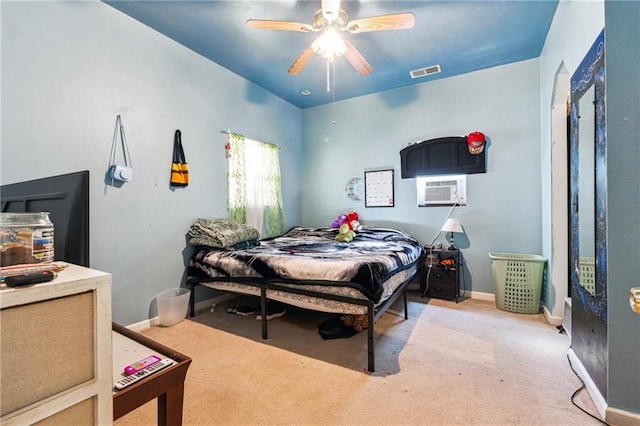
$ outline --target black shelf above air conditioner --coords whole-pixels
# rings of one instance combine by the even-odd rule
[[[409,146],[400,151],[401,161],[401,178],[413,178],[425,175],[464,174],[486,173],[486,147],[480,155],[473,155],[469,151],[466,137],[444,137],[435,139],[426,140]]]

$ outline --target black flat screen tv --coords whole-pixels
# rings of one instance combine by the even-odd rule
[[[5,185],[0,186],[1,211],[17,213],[32,212],[49,212],[51,221],[54,226],[54,238],[55,260],[67,262],[88,267],[90,262],[89,241],[89,170]]]

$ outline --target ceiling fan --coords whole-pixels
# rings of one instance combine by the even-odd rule
[[[316,54],[327,59],[328,63],[333,61],[335,57],[344,55],[351,65],[363,76],[371,73],[374,69],[349,40],[341,38],[338,32],[347,31],[353,34],[378,31],[408,29],[413,28],[415,21],[414,13],[409,12],[383,15],[353,20],[349,21],[346,12],[340,8],[340,0],[322,0],[322,8],[315,13],[310,24],[287,21],[273,20],[250,19],[246,22],[247,28],[303,32],[316,32],[321,33],[314,41],[294,62],[288,70],[289,74],[296,75],[300,73]]]

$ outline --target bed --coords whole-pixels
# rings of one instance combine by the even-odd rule
[[[368,320],[368,370],[373,372],[375,368],[374,345],[374,323],[399,297],[404,297],[404,317],[408,319],[406,289],[408,284],[418,271],[422,254],[422,248],[419,242],[402,231],[384,228],[363,227],[351,242],[336,242],[337,229],[329,227],[294,227],[283,235],[261,241],[256,245],[244,248],[237,244],[231,249],[198,247],[190,262],[188,273],[188,285],[191,291],[190,316],[195,316],[195,288],[200,285],[228,292],[259,296],[262,321],[262,337],[267,340],[266,300],[274,300],[306,309],[343,314],[366,315]]]

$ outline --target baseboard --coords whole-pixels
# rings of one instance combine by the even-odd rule
[[[231,299],[238,295],[231,293],[224,293],[212,298],[208,299],[195,303],[195,309],[196,313],[200,313],[206,311],[212,311],[216,305]]]
[[[606,422],[609,424],[619,426],[637,426],[640,422],[640,414],[616,408],[611,407],[607,407],[606,412]]]
[[[152,318],[141,321],[137,323],[132,324],[125,326],[129,329],[136,332],[139,332],[148,328],[149,328],[154,325],[158,325],[159,323],[159,319],[157,316]]]
[[[602,419],[605,419],[607,411],[607,403],[605,399],[601,394],[598,388],[592,380],[583,364],[572,349],[570,347],[568,354],[573,369],[583,382]]]
[[[470,298],[480,300],[495,302],[495,294],[491,293],[487,293],[474,291],[471,291]]]
[[[197,313],[212,309],[216,304],[221,303],[236,296],[230,293],[225,293],[218,296],[198,302],[195,305],[196,314]],[[150,327],[159,325],[159,319],[158,316],[127,326],[127,328],[137,331],[143,330]],[[470,292],[470,298],[478,300],[489,301],[495,303],[495,294],[475,291]],[[551,316],[545,307],[545,316],[550,324],[555,325],[560,325],[562,321],[562,318]]]
[[[572,300],[569,296],[564,299],[562,324],[565,331],[570,338],[572,332],[571,328],[571,322],[572,312],[571,314],[572,306]]]
[[[544,307],[543,308],[543,313],[548,323],[552,325],[557,326],[562,324],[562,317],[553,316],[546,306]]]
[[[196,313],[199,313],[213,309],[215,305],[235,297],[235,295],[230,293],[225,293],[218,296],[195,303],[195,309]],[[127,328],[137,332],[147,329],[153,326],[160,326],[159,316],[156,316],[127,326]],[[472,291],[469,298],[494,302],[495,302],[495,295],[491,293],[476,292]]]
[[[196,313],[212,310],[215,306],[215,305],[221,303],[234,297],[234,295],[230,293],[226,293],[215,297],[198,302],[196,302],[195,307]],[[127,328],[137,332],[147,329],[153,326],[160,326],[159,316],[156,316],[151,318],[126,326]]]
[[[470,293],[470,298],[479,300],[490,301],[495,303],[495,294],[491,293],[488,293],[472,291]],[[546,307],[544,307],[543,312],[548,323],[555,326],[562,324],[562,317],[556,317],[552,315]]]

